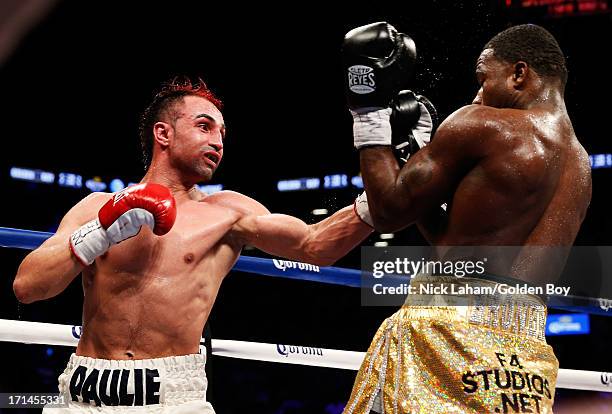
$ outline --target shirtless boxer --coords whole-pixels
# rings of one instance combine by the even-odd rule
[[[344,51],[348,65],[371,63],[377,83],[373,102],[364,94],[348,96],[354,120],[355,145],[360,151],[361,169],[374,225],[378,231],[394,232],[417,222],[430,243],[441,253],[445,246],[519,246],[509,265],[506,257],[491,266],[507,270],[498,275],[535,284],[556,279],[558,272],[541,272],[540,246],[562,246],[567,254],[583,221],[591,196],[590,159],[575,135],[563,98],[567,75],[564,56],[552,34],[537,25],[514,26],[498,34],[486,44],[476,63],[476,75],[480,88],[472,104],[455,111],[439,126],[431,143],[413,154],[403,166],[398,165],[394,152],[388,106],[393,94],[381,95],[392,81],[385,78],[386,62],[397,48],[397,33],[381,24],[357,28],[346,35]],[[552,412],[558,363],[543,334],[547,308],[538,296],[518,295],[490,306],[425,306],[409,294],[404,307],[384,322],[374,338],[357,378],[344,413],[459,413]],[[418,124],[430,124],[427,107],[416,104]],[[442,277],[420,274],[411,283],[441,283]],[[470,283],[493,284],[501,280],[490,275],[487,280],[471,279]],[[448,203],[446,218],[438,214],[440,204]],[[470,279],[452,277],[458,284]]]
[[[193,185],[210,180],[222,159],[225,127],[219,101],[201,81],[197,85],[170,84],[158,94],[143,115],[141,133],[145,157],[150,164],[142,182],[115,194],[93,193],[74,206],[63,218],[56,234],[27,256],[20,265],[14,284],[15,293],[20,302],[29,303],[59,295],[81,272],[84,292],[83,332],[77,347],[59,381],[59,390],[71,404],[66,412],[116,411],[131,408],[143,412],[214,413],[213,409],[205,399],[207,382],[204,370],[205,356],[198,354],[202,331],[222,282],[238,258],[243,246],[252,245],[274,255],[319,265],[330,265],[348,252],[371,233],[373,229],[358,218],[352,206],[344,208],[321,222],[311,225],[291,216],[271,213],[257,201],[236,192],[224,191],[203,197]]]

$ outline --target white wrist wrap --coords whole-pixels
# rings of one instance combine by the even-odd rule
[[[98,218],[87,223],[74,232],[70,238],[70,247],[72,252],[83,265],[90,265],[94,262],[95,258],[101,255],[107,251],[111,244],[106,231],[101,226]]]
[[[421,114],[417,123],[412,132],[413,136],[417,142],[420,149],[429,144],[433,130],[433,121],[431,115],[423,103],[419,102],[419,106]]]
[[[353,117],[353,126],[354,144],[357,149],[367,146],[376,145],[391,145],[392,141],[392,131],[390,122],[390,118],[392,110],[391,108],[370,107],[366,108],[361,108],[350,111]]]
[[[365,191],[359,195],[356,199],[354,205],[354,211],[363,222],[367,224],[374,229],[373,221],[369,210],[366,192]]]
[[[155,226],[155,220],[152,213],[142,208],[133,208],[124,213],[120,216],[105,230],[101,225],[99,219],[88,222],[72,234],[70,238],[70,245],[73,253],[84,265],[88,265],[92,264],[96,257],[100,256],[108,250],[110,246],[132,237],[138,234],[142,225],[147,225],[153,230]]]

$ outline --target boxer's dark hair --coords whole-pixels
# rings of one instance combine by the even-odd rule
[[[202,97],[208,100],[220,110],[222,109],[222,101],[209,89],[204,81],[200,78],[194,81],[184,76],[180,76],[163,83],[151,102],[141,115],[139,129],[139,134],[142,148],[143,160],[145,171],[149,168],[152,159],[153,143],[153,125],[160,120],[161,117],[168,114],[175,104],[180,101],[186,96],[197,96]]]
[[[529,65],[542,77],[554,77],[562,80],[562,86],[565,86],[567,79],[567,70],[563,53],[560,48],[558,43],[551,33],[539,25],[525,24],[511,27],[497,34],[485,45],[484,49],[492,49],[495,57],[510,63],[514,63],[520,60],[524,61]]]

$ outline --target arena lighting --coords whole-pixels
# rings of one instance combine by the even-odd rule
[[[386,247],[388,246],[388,242],[384,241],[378,241],[380,242],[375,242],[374,245],[376,247]]]
[[[102,181],[100,177],[95,177],[86,181],[85,185],[90,191],[95,192],[100,192],[104,191],[107,187],[106,183]]]
[[[394,238],[394,234],[392,233],[382,233],[379,235],[380,239],[385,240],[389,240]]]
[[[18,167],[11,167],[9,173],[10,177],[15,180],[51,184],[55,182],[56,174],[52,172],[35,169],[22,168]],[[312,177],[310,178],[304,178],[281,180],[277,182],[277,191],[299,191],[319,189],[321,186],[321,178]],[[59,186],[79,189],[83,187],[83,180],[82,176],[74,173],[60,172],[58,176],[57,182]],[[323,188],[328,189],[339,189],[348,187],[348,176],[345,174],[330,174],[323,177]],[[590,154],[589,156],[590,164],[592,169],[612,168],[612,153]],[[95,177],[87,181],[84,185],[91,191],[102,191],[106,190],[107,186],[99,177]],[[199,186],[199,188],[207,193],[212,193],[223,190],[223,186],[219,184],[209,185]],[[350,184],[354,187],[360,189],[364,188],[362,177],[357,175],[350,178]],[[126,187],[121,179],[117,178],[117,182],[111,181],[109,191],[118,191]],[[132,185],[137,183],[129,182],[128,186]]]
[[[67,173],[61,172],[59,174],[58,183],[60,186],[72,188],[82,188],[82,176],[77,174],[71,173]]]
[[[55,181],[55,173],[40,170],[36,170],[14,167],[12,167],[9,173],[11,178],[18,180],[51,184]]]
[[[11,178],[19,180],[30,181],[35,181],[36,173],[34,170],[22,168],[12,167],[10,170],[10,174]]]
[[[348,187],[348,179],[346,174],[336,174],[332,175],[326,175],[324,178],[324,188],[329,189],[340,188],[344,188]]]
[[[589,314],[579,313],[581,314],[549,314],[547,317],[545,334],[548,336],[561,335],[567,335],[586,334],[590,333]]]
[[[589,155],[590,163],[592,169],[605,168],[612,168],[612,154],[595,154]]]
[[[112,193],[113,192],[117,192],[122,190],[126,187],[124,183],[121,179],[117,178],[116,178],[112,180],[111,181],[109,187]]]
[[[351,179],[351,184],[355,187],[362,189],[364,188],[363,183],[362,177],[360,176],[353,176]]]
[[[281,180],[277,182],[277,187],[278,191],[297,191],[318,189],[320,186],[320,178],[299,178],[301,179]]]
[[[44,183],[51,184],[54,182],[55,178],[55,174],[51,173],[52,172],[39,171],[39,182]]]
[[[328,214],[328,210],[324,208],[318,208],[320,209],[315,209],[310,212],[314,215],[324,215]]]
[[[576,16],[588,14],[592,14],[605,13],[609,11],[607,0],[514,0],[505,0],[505,4],[507,8],[517,10],[524,10],[533,9],[540,10],[549,17]]]
[[[210,194],[224,190],[223,189],[223,185],[221,184],[210,184],[206,185],[199,185],[197,186],[199,190],[207,194]]]
[[[318,178],[310,178],[305,180],[306,189],[318,189],[320,186],[320,179]]]

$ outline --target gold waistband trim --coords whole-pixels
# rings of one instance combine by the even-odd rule
[[[422,284],[432,291],[445,293],[421,294],[408,294],[403,308],[415,316],[419,314],[436,317],[436,313],[443,312],[437,316],[456,317],[472,324],[509,333],[528,336],[541,341],[545,341],[545,329],[547,313],[547,309],[542,299],[536,295],[524,294],[478,294],[468,293],[476,291],[493,292],[496,285],[504,285],[494,281],[472,278],[461,278],[446,276],[416,275],[411,281],[410,285],[418,293]],[[470,290],[465,288],[479,288]],[[460,292],[469,292],[464,294]]]

